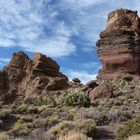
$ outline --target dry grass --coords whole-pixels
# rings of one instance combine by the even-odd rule
[[[126,140],[140,140],[140,135],[133,135],[135,136],[131,136]]]
[[[0,133],[0,140],[10,140],[9,135],[7,135],[7,134],[3,132],[4,133]]]
[[[79,132],[71,131],[69,132],[65,135],[64,136],[60,136],[58,140],[92,140],[92,138],[88,138],[85,134]]]

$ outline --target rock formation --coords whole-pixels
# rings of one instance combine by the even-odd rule
[[[32,95],[41,95],[41,94],[50,90],[57,90],[65,88],[68,86],[68,78],[59,71],[60,67],[59,66],[55,61],[50,58],[45,56],[45,55],[39,53],[35,53],[34,56],[34,60],[30,60],[30,59],[25,53],[21,52],[17,53],[14,53],[12,58],[8,65],[4,68],[2,72],[0,72],[0,100],[5,100],[6,102],[10,102],[15,100],[18,96],[24,97]]]
[[[120,9],[110,13],[108,16],[108,21],[106,29],[102,32],[100,34],[100,38],[97,42],[97,52],[102,62],[103,66],[101,70],[99,72],[98,78],[101,79],[109,79],[116,78],[124,74],[140,75],[140,19],[136,11],[133,11],[125,9]]]

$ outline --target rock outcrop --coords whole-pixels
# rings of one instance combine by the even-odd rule
[[[92,100],[98,99],[98,98],[102,99],[106,98],[104,99],[109,99],[115,97],[114,93],[113,92],[113,88],[112,84],[108,83],[104,83],[106,82],[102,83],[101,84],[90,91],[89,96],[91,99]]]
[[[136,11],[133,11],[125,9],[120,9],[110,13],[108,16],[108,21],[106,29],[102,32],[100,34],[100,38],[97,42],[97,52],[102,62],[103,66],[101,70],[99,72],[98,78],[101,79],[111,79],[116,78],[124,74],[140,75],[140,19]]]
[[[24,98],[31,95],[41,95],[41,94],[50,90],[57,90],[66,88],[68,85],[68,78],[59,71],[60,69],[59,65],[53,60],[50,58],[40,53],[35,53],[34,56],[34,60],[30,60],[30,59],[25,53],[21,52],[17,53],[13,53],[13,57],[7,66],[0,73],[0,100],[3,100],[7,102],[11,102],[18,98],[19,96]]]

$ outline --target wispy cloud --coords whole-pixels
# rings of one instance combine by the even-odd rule
[[[71,80],[74,78],[79,78],[82,82],[83,83],[85,84],[91,80],[95,80],[97,75],[97,73],[90,73],[86,71],[79,71],[69,70],[65,73],[69,76],[70,81]]]
[[[38,51],[43,53],[47,53],[48,55],[58,57],[68,55],[76,51],[76,47],[71,41],[70,43],[70,39],[72,32],[64,23],[63,21],[58,21],[55,17],[59,14],[53,9],[54,8],[49,6],[49,2],[52,0],[40,0],[36,1],[28,0],[20,0],[22,1],[14,0],[9,0],[5,1],[0,1],[0,23],[1,27],[0,32],[0,46],[3,47],[12,47],[14,46],[23,48],[24,50],[33,52],[34,51]]]
[[[18,48],[28,51],[32,52],[37,51],[44,53],[52,57],[61,57],[70,55],[78,52],[78,55],[81,51],[86,54],[89,53],[94,52],[95,55],[95,41],[99,38],[99,34],[105,27],[107,18],[107,14],[113,10],[120,8],[129,8],[134,10],[138,10],[140,15],[140,5],[139,0],[77,0],[0,0],[0,47],[6,48]],[[91,71],[95,72],[99,69],[100,65],[93,62],[89,62],[86,64],[82,64],[79,68],[83,67],[83,71],[79,72],[73,69],[68,76],[73,77],[81,77],[81,81],[83,79],[84,83],[87,79],[89,80],[94,78],[96,74],[92,73]],[[0,61],[1,65],[6,64],[6,60],[4,61]],[[80,54],[82,60],[83,58],[83,54]]]
[[[0,58],[0,62],[3,63],[8,63],[10,60],[10,58]]]
[[[0,0],[0,27],[1,25],[0,32],[0,47],[12,47],[14,46],[22,48],[27,51],[32,51],[30,52],[37,51],[42,52],[54,57],[59,57],[69,55],[76,52],[77,48],[82,46],[76,46],[76,41],[72,41],[70,37],[78,36],[80,40],[83,40],[83,45],[81,49],[86,52],[90,52],[94,46],[100,32],[104,27],[106,23],[107,13],[114,9],[123,7],[125,8],[129,8],[133,7],[133,9],[140,10],[138,0],[132,0],[134,1],[126,0],[123,1],[119,0],[95,0],[97,1],[91,0],[61,0],[57,1],[49,0],[6,0],[4,1]]]

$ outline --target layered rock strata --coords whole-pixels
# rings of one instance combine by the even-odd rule
[[[60,69],[59,65],[53,60],[51,58],[47,57],[44,55],[39,53],[35,53],[34,56],[34,60],[31,60],[25,53],[21,52],[17,53],[13,53],[13,57],[7,66],[0,73],[0,100],[5,100],[3,101],[9,102],[14,101],[18,97],[20,96],[25,98],[26,97],[32,95],[40,95],[45,92],[52,90],[57,90],[66,88],[68,85],[68,78],[59,71]]]
[[[100,33],[100,38],[97,42],[97,52],[102,62],[103,66],[101,70],[99,71],[98,78],[101,79],[111,79],[116,78],[124,74],[140,75],[140,19],[136,11],[133,11],[125,9],[120,9],[110,13],[108,16],[108,21],[106,29],[104,31]]]

